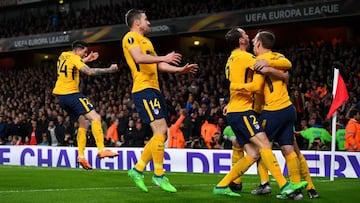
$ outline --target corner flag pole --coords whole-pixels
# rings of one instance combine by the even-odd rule
[[[335,157],[335,153],[336,145],[335,147],[336,141],[336,126],[337,116],[337,112],[335,111],[332,117],[332,136],[331,149],[330,174],[330,181],[334,181],[334,173]],[[333,89],[332,93],[334,99],[335,98],[336,90],[337,90],[339,71],[338,69],[334,68],[334,74],[333,85]]]

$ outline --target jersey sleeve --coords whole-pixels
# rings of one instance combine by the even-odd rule
[[[71,58],[72,62],[77,69],[80,70],[80,68],[86,65],[78,55],[73,55]]]
[[[269,66],[280,69],[285,70],[291,69],[292,65],[292,64],[284,55],[279,53],[273,52],[274,55],[273,56],[269,61],[268,59]]]
[[[261,93],[264,85],[264,75],[263,75],[259,73],[255,73],[253,77],[253,81],[249,83],[231,83],[230,86],[231,89],[234,89],[239,91],[242,90],[253,92]]]
[[[131,32],[130,32],[128,33],[124,36],[123,42],[124,40],[124,44],[123,44],[127,50],[129,50],[135,47],[141,46],[139,44],[138,38],[137,40],[135,33]]]

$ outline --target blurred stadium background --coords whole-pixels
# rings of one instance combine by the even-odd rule
[[[0,67],[33,66],[56,61],[61,50],[67,49],[73,40],[85,40],[93,45],[92,49],[101,52],[101,60],[119,61],[122,56],[120,45],[121,38],[128,29],[124,24],[124,14],[128,8],[134,7],[146,10],[152,25],[152,32],[150,36],[154,41],[159,53],[165,53],[171,50],[177,50],[186,56],[190,56],[197,53],[212,52],[226,53],[226,47],[224,41],[224,34],[230,27],[238,25],[247,29],[250,35],[263,28],[269,29],[276,33],[278,48],[287,48],[300,43],[315,42],[319,40],[328,41],[340,40],[347,43],[359,44],[359,29],[355,22],[359,19],[360,2],[349,0],[342,1],[330,0],[325,1],[307,0],[296,1],[290,0],[273,0],[251,1],[241,0],[211,1],[201,0],[196,2],[190,1],[170,1],[158,0],[154,1],[98,0],[75,0],[71,1],[63,0],[5,0],[0,2],[0,19],[2,25],[0,29]]]

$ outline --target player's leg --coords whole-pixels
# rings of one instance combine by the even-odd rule
[[[164,146],[167,134],[167,124],[165,119],[167,115],[166,108],[166,104],[162,95],[160,91],[155,90],[151,89],[147,89],[133,94],[133,99],[140,117],[145,123],[149,123],[153,131],[153,135],[149,142],[146,144],[139,161],[136,164],[133,170],[137,171],[138,173],[142,173],[150,160],[152,159],[154,163],[154,175],[152,178],[152,182],[157,185],[162,189],[169,192],[175,192],[177,191],[175,187],[171,185],[168,179],[164,174],[163,166],[164,152]],[[144,191],[144,186],[143,181],[136,183],[133,177],[134,182]],[[141,182],[141,185],[137,184]]]
[[[177,191],[175,187],[174,186],[170,184],[170,183],[166,176],[165,178],[163,166],[164,154],[164,145],[166,138],[167,126],[166,121],[163,117],[162,119],[157,119],[150,123],[150,125],[153,131],[153,136],[151,139],[151,153],[153,158],[154,166],[154,175],[152,179],[152,182],[157,185],[162,189],[169,192],[175,192]]]
[[[294,145],[293,147],[294,139],[294,129],[296,114],[295,110],[292,105],[288,107],[283,109],[275,112],[266,112],[273,116],[271,117],[276,117],[276,119],[272,119],[268,122],[271,122],[269,130],[273,131],[274,128],[281,129],[276,132],[277,134],[275,140],[279,145],[283,155],[285,158],[288,170],[290,181],[294,183],[301,183],[300,172],[300,165],[298,157],[294,150]],[[290,198],[298,200],[302,199],[303,197],[301,190],[297,190]]]
[[[87,125],[85,117],[81,115],[78,120],[79,126],[77,134],[78,155],[77,162],[85,169],[92,169],[92,167],[88,162],[85,157],[86,138],[87,129]]]
[[[79,93],[80,94],[76,94],[64,95],[58,96],[60,106],[63,109],[69,114],[72,121],[76,121],[80,124],[79,125],[77,136],[78,152],[77,164],[78,163],[85,169],[92,169],[92,167],[88,162],[85,157],[86,138],[87,124],[85,118],[82,114],[90,110],[88,106],[83,104],[84,103],[80,102],[87,98],[83,95]]]
[[[261,159],[263,159],[265,165],[271,173],[277,182],[280,188],[280,193],[284,196],[291,195],[289,194],[295,193],[296,189],[301,189],[307,185],[306,181],[301,182],[297,184],[288,182],[287,181],[283,175],[280,168],[277,160],[272,151],[270,143],[267,138],[265,133],[260,133],[256,134],[252,139],[251,137],[251,142],[256,144],[259,148]]]
[[[118,155],[118,153],[113,152],[109,150],[105,149],[104,142],[104,135],[103,130],[101,124],[101,117],[95,110],[91,110],[91,111],[85,114],[85,117],[91,121],[91,127],[92,133],[95,139],[96,144],[98,151],[98,158],[113,157],[119,156]]]
[[[316,190],[311,177],[310,174],[307,162],[305,158],[301,152],[296,141],[296,139],[294,139],[294,149],[299,159],[300,167],[300,173],[303,179],[308,182],[307,190],[308,192],[309,198],[318,198],[320,197]]]
[[[244,157],[244,151],[243,147],[240,146],[236,138],[232,142],[232,157],[231,155],[232,161],[232,166],[234,166],[238,161],[239,160]],[[238,177],[238,178],[232,181],[229,185],[230,189],[234,192],[240,192],[242,189],[242,185],[241,176]]]
[[[246,143],[244,147],[246,151],[246,155],[235,163],[232,167],[231,169],[221,181],[214,187],[213,192],[214,194],[219,195],[236,196],[240,196],[240,194],[232,192],[229,186],[228,185],[234,180],[235,180],[248,170],[249,167],[259,158],[259,154],[257,149],[256,146],[250,143]]]
[[[251,138],[251,133],[258,130],[257,128],[251,125],[246,125],[249,123],[248,118],[253,116],[254,112],[252,111],[248,111],[246,112],[233,112],[227,114],[227,120],[232,129],[236,135],[236,139],[240,146],[244,146],[247,155],[238,160],[232,167],[230,171],[226,175],[213,189],[213,193],[217,195],[240,196],[239,194],[232,191],[229,186],[230,183],[235,180],[243,174],[259,157],[259,153],[257,149],[254,145],[249,142],[250,136]]]
[[[270,182],[270,178],[268,172],[268,170],[265,165],[261,158],[260,158],[257,163],[257,167],[260,179],[260,183],[258,186],[258,187],[251,191],[251,194],[258,195],[270,194],[271,192]]]

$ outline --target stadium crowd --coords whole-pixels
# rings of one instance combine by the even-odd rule
[[[280,50],[293,62],[293,68],[289,82],[290,98],[294,102],[297,113],[296,137],[301,149],[317,149],[326,150],[330,147],[328,138],[306,136],[303,130],[310,128],[324,128],[327,133],[331,131],[330,120],[325,118],[331,104],[333,67],[339,68],[349,91],[349,101],[338,112],[338,127],[343,130],[350,118],[348,114],[353,109],[360,109],[360,88],[359,84],[360,70],[360,58],[356,46],[341,42],[315,41],[296,45]],[[61,109],[56,98],[51,93],[56,78],[54,65],[45,65],[41,67],[16,67],[7,69],[0,68],[0,134],[1,144],[15,145],[22,144],[38,144],[56,146],[72,146],[76,145],[77,124],[70,121],[69,115]],[[222,110],[229,98],[228,83],[222,73],[226,62],[227,54],[212,52],[208,55],[201,55],[191,56],[191,60],[199,64],[201,70],[195,75],[175,75],[160,73],[159,78],[160,84],[168,105],[169,123],[170,128],[182,115],[186,118],[176,124],[184,138],[181,145],[168,145],[172,147],[205,148],[231,148],[231,143],[223,137],[222,133],[226,125],[226,119],[222,114]],[[108,146],[122,147],[127,146],[143,146],[151,135],[149,126],[144,125],[139,118],[131,98],[131,80],[130,73],[124,62],[120,61],[120,71],[115,74],[92,77],[82,77],[80,89],[90,100],[103,119],[104,138]],[[88,146],[94,146],[94,141],[89,133],[88,140]],[[211,134],[205,134],[205,127],[209,127]],[[340,138],[344,141],[344,132]]]
[[[52,6],[47,5],[34,7],[30,9],[26,7],[22,8],[17,8],[17,14],[7,14],[6,10],[2,11],[0,15],[0,38],[16,37],[20,36],[71,30],[108,25],[125,24],[123,14],[131,8],[146,9],[148,18],[154,20],[190,16],[204,14],[208,14],[225,11],[237,10],[287,4],[315,1],[316,0],[272,0],[252,1],[230,0],[225,1],[217,0],[202,0],[194,1],[188,0],[178,1],[156,0],[147,1],[129,0],[116,1],[110,4],[105,4],[92,0],[93,3],[87,8],[75,9],[71,7],[67,10],[60,10],[55,0]]]

